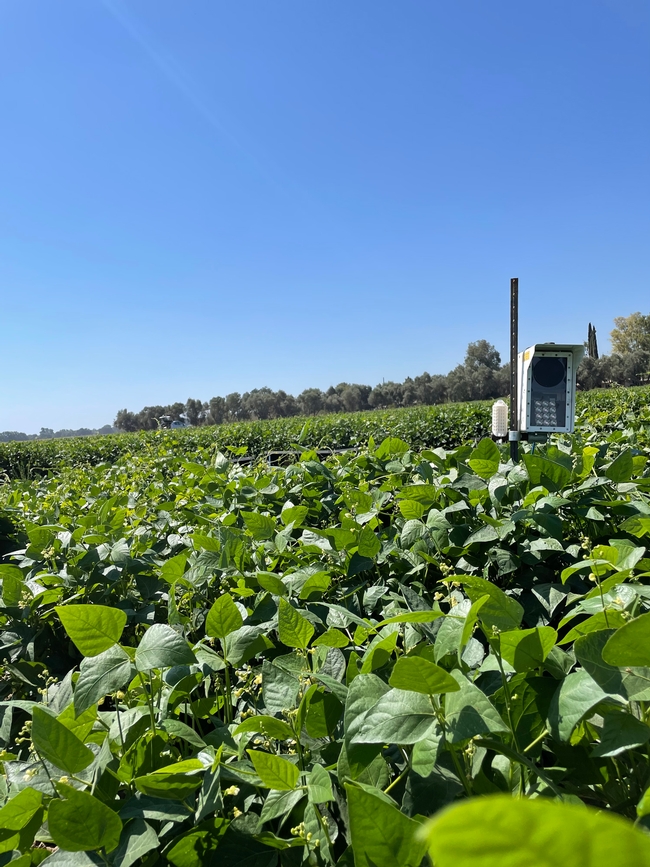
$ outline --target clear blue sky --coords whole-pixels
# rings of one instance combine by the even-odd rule
[[[521,345],[550,340],[582,343],[592,320],[604,352],[614,316],[650,310],[650,4],[645,0],[262,0],[1,0],[0,7],[0,314],[1,329],[0,430],[98,426],[112,421],[117,410],[268,386],[293,392],[346,380],[373,384],[427,371],[444,373],[462,360],[468,341],[486,338],[507,356],[509,278],[520,277]]]

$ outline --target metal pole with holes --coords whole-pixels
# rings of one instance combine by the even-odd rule
[[[519,459],[518,447],[519,431],[517,382],[518,340],[518,278],[511,278],[510,307],[510,432],[509,436],[510,444],[510,456],[514,463]]]

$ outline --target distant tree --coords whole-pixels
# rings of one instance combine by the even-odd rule
[[[317,388],[310,388],[305,390],[298,396],[297,401],[301,414],[306,415],[314,415],[322,411],[324,406],[325,396],[321,390]]]
[[[55,434],[53,429],[49,428],[44,428],[42,427],[38,436],[39,439],[49,439],[53,438]]]
[[[242,399],[240,393],[234,392],[226,395],[225,400],[227,416],[228,420],[233,421],[239,420],[243,416],[242,405]]]
[[[222,424],[226,419],[227,415],[226,402],[223,397],[214,397],[209,400],[207,418],[209,424]]]
[[[26,433],[15,431],[5,431],[0,433],[0,442],[21,441],[25,441],[28,439],[28,435]]]
[[[404,389],[403,384],[390,381],[384,383],[378,384],[371,392],[368,398],[369,405],[374,408],[389,408],[401,406],[404,398]]]
[[[639,312],[636,312],[627,317],[618,317],[614,319],[615,326],[610,335],[613,354],[624,355],[638,351],[650,351],[650,314],[644,315]]]
[[[275,413],[275,417],[291,417],[299,414],[300,410],[298,402],[294,396],[289,394],[282,390],[279,390],[276,394]]]
[[[129,432],[138,430],[138,421],[135,413],[131,412],[126,409],[120,409],[118,412],[114,421],[114,426],[119,430],[125,432]]]
[[[184,412],[185,417],[190,425],[196,426],[200,424],[203,416],[203,405],[201,400],[189,398],[185,403]]]
[[[466,353],[464,365],[468,370],[477,370],[484,367],[494,371],[500,370],[501,362],[500,354],[493,345],[483,339],[478,341],[469,343]]]

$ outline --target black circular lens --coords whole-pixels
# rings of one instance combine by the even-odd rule
[[[551,388],[560,384],[565,377],[566,370],[565,361],[555,357],[543,357],[533,361],[533,376],[535,381],[541,386],[547,388]]]

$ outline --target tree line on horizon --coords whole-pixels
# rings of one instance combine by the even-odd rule
[[[164,406],[160,405],[148,406],[137,412],[120,409],[113,424],[99,429],[59,430],[41,428],[41,433],[29,435],[14,431],[0,432],[0,441],[43,439],[156,429],[177,422],[193,426],[223,424],[229,422],[346,412],[469,401],[503,397],[509,392],[510,364],[502,365],[499,351],[485,339],[468,344],[464,362],[445,375],[424,373],[413,378],[408,377],[402,382],[383,382],[375,386],[343,382],[324,390],[309,387],[296,397],[282,390],[275,391],[265,386],[242,394],[235,392],[204,401],[194,398]],[[627,317],[616,317],[611,335],[612,355],[598,356],[595,329],[590,325],[588,339],[585,343],[588,353],[577,370],[578,389],[586,390],[613,385],[629,386],[637,384],[650,373],[650,316],[636,312]]]

